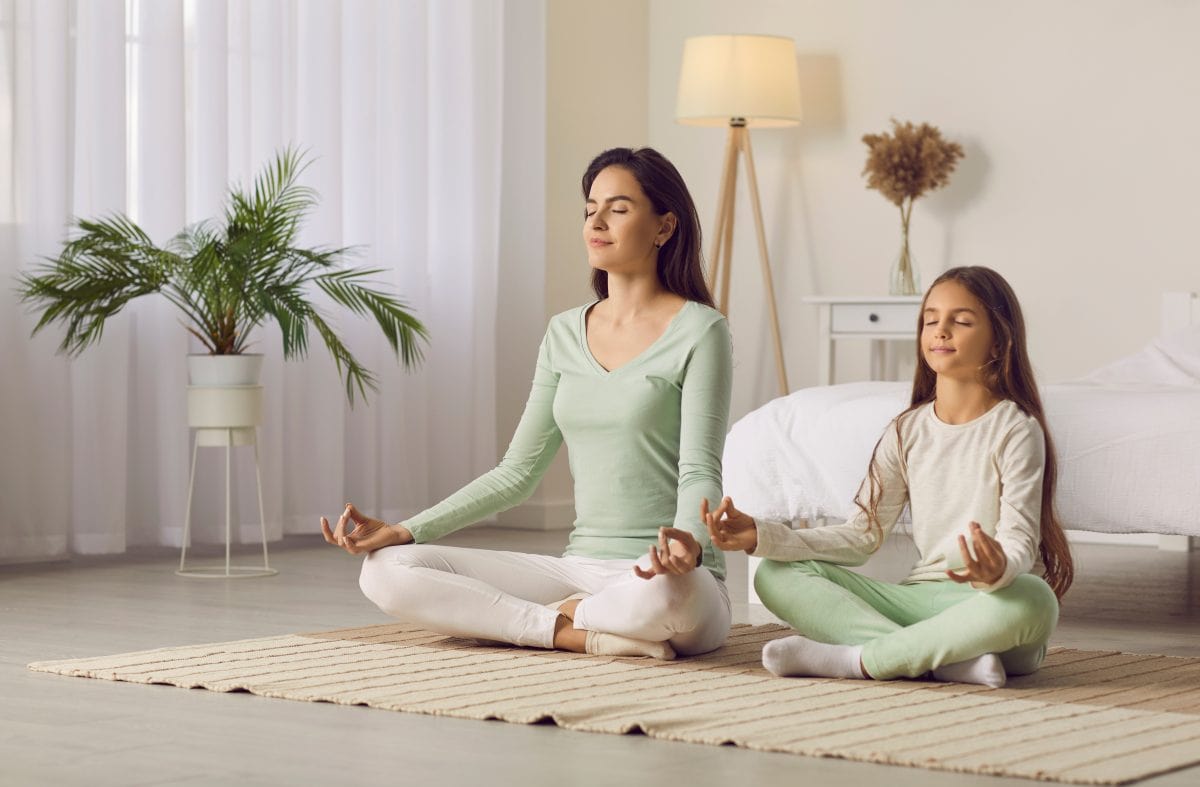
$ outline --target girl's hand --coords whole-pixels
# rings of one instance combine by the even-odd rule
[[[724,551],[742,550],[750,554],[757,548],[758,542],[756,522],[753,518],[735,508],[730,497],[726,496],[716,510],[710,513],[707,499],[702,499],[700,514],[707,527],[713,544]]]
[[[964,536],[959,535],[958,540],[965,566],[963,573],[956,573],[950,569],[946,572],[953,581],[960,583],[970,582],[985,585],[991,585],[1002,577],[1007,565],[1007,558],[1000,543],[983,531],[979,523],[973,521],[969,524],[976,557],[972,558]]]
[[[662,527],[659,531],[659,544],[649,546],[650,569],[646,570],[635,564],[634,573],[640,578],[649,580],[658,575],[665,574],[683,575],[696,569],[703,548],[692,534],[686,531],[671,527]]]
[[[414,538],[411,532],[401,525],[389,525],[381,520],[364,516],[352,504],[348,504],[338,521],[335,529],[331,530],[328,520],[324,516],[320,519],[323,535],[327,543],[338,546],[353,555],[368,553],[384,547],[412,543]],[[352,523],[350,532],[346,532],[348,523]]]

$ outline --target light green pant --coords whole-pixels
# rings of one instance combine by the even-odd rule
[[[1058,617],[1057,598],[1043,579],[1029,574],[1018,576],[1010,586],[988,593],[948,580],[901,584],[885,583],[823,561],[778,562],[764,559],[755,574],[755,589],[766,607],[805,636],[820,642],[863,646],[862,663],[873,678],[918,677],[939,666],[967,660],[986,653],[997,653],[1009,675],[1030,674],[1039,668]]]

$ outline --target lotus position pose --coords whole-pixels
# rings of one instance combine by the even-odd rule
[[[517,645],[613,655],[642,655],[665,659],[714,650],[725,641],[731,620],[722,553],[712,548],[701,512],[701,501],[721,498],[721,459],[727,426],[731,378],[731,342],[725,318],[715,310],[701,271],[699,226],[694,204],[678,171],[655,150],[610,149],[592,161],[582,179],[585,210],[583,233],[597,301],[553,316],[540,347],[530,396],[509,448],[498,466],[436,505],[397,525],[366,517],[349,504],[333,528],[321,518],[325,539],[353,554],[366,553],[359,581],[364,594],[387,614],[437,632]],[[564,557],[433,545],[429,542],[522,502],[533,492],[562,442],[567,443],[577,516]]]
[[[1015,295],[1002,276],[985,267],[950,269],[936,280],[924,298],[918,330],[918,361],[910,407],[892,421],[877,444],[855,502],[860,510],[845,524],[794,530],[783,524],[756,520],[737,510],[728,497],[705,518],[715,545],[726,550],[740,549],[765,558],[755,575],[755,588],[764,604],[801,634],[769,643],[763,650],[763,665],[776,675],[887,679],[931,674],[935,679],[1002,686],[1008,674],[1030,674],[1039,668],[1058,615],[1058,600],[1072,583],[1073,565],[1064,534],[1054,512],[1055,456],[1026,348],[1024,321]],[[907,504],[920,560],[900,585],[877,581],[842,567],[863,564],[887,535]]]

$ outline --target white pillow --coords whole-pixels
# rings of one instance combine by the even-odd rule
[[[806,388],[772,401],[741,418],[727,436],[723,461],[723,487],[738,508],[756,517],[802,525],[801,521],[822,517],[845,519],[857,510],[852,500],[867,472],[871,452],[891,419],[906,408],[912,384],[900,382],[868,382]]]
[[[1082,378],[1077,382],[1102,385],[1158,385],[1187,386],[1200,385],[1200,325],[1194,325],[1153,340],[1143,350],[1097,369]]]

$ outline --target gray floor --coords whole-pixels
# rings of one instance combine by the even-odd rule
[[[403,714],[368,709],[59,677],[25,670],[27,662],[384,622],[356,588],[356,561],[314,539],[293,538],[273,551],[279,577],[236,581],[184,579],[173,576],[175,554],[159,550],[118,558],[0,569],[0,784],[395,784],[632,785],[652,783],[789,785],[929,785],[1036,784],[1031,782],[655,741],[641,736],[589,735],[546,726],[524,726]],[[1064,607],[1055,645],[1200,656],[1200,554],[1165,553],[1149,548],[1086,545],[1078,548],[1079,578]],[[476,529],[453,536],[451,543],[554,553],[561,549],[563,535]],[[730,585],[739,620],[761,621],[762,612],[745,604],[745,561],[732,563]],[[1191,785],[1200,779],[1200,767],[1147,780],[1146,785]]]

